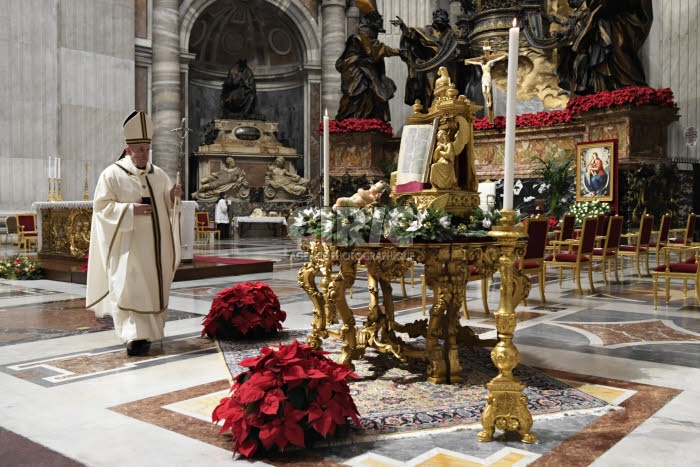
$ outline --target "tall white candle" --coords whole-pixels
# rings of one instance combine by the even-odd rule
[[[323,179],[324,201],[324,206],[326,207],[330,205],[330,197],[329,174],[329,162],[330,158],[329,153],[329,119],[327,109],[325,109],[325,113],[323,119]]]
[[[52,177],[52,158],[50,155],[48,158],[48,178],[51,179]]]
[[[504,192],[503,209],[512,210],[513,206],[514,174],[516,102],[517,94],[517,77],[519,45],[519,31],[516,20],[513,20],[513,27],[509,31],[509,40],[507,88],[506,125],[504,171]]]
[[[57,163],[57,170],[56,168],[57,173],[56,178],[58,179],[62,178],[61,177],[60,173],[61,159],[57,157],[56,159]]]

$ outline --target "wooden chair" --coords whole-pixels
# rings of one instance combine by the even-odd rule
[[[18,229],[18,252],[22,247],[25,253],[31,245],[33,243],[36,249],[38,240],[38,233],[35,213],[22,213],[16,215],[16,221]]]
[[[211,237],[214,236],[220,241],[220,231],[216,227],[212,227],[210,223],[208,213],[206,212],[195,212],[195,219],[196,223],[195,228],[195,234],[198,241],[206,236],[208,242]]]
[[[562,268],[567,267],[573,269],[573,273],[575,277],[579,293],[583,294],[580,281],[580,270],[582,265],[586,264],[588,268],[589,283],[592,292],[595,292],[592,276],[592,264],[591,257],[595,243],[595,237],[597,225],[597,217],[588,217],[584,219],[581,234],[579,238],[568,243],[573,247],[572,252],[556,253],[545,259],[545,267],[559,267],[559,285],[561,288],[562,282]]]
[[[538,216],[526,220],[525,229],[528,235],[527,243],[525,253],[523,257],[516,260],[514,266],[525,274],[537,274],[540,291],[541,303],[546,303],[544,290],[545,288],[545,267],[544,263],[547,237],[549,228],[549,221],[548,217]],[[523,299],[523,303],[527,306],[527,297]]]
[[[601,264],[604,282],[607,286],[608,282],[607,273],[608,262],[612,261],[615,275],[616,282],[619,283],[617,256],[620,243],[623,226],[623,217],[618,215],[613,216],[608,216],[607,229],[602,248],[594,248],[591,256],[593,260],[600,260]],[[599,216],[598,223],[602,222]]]
[[[18,235],[18,229],[16,216],[8,216],[5,220],[6,229],[5,234],[5,241],[9,243],[14,243],[10,240],[12,235]]]
[[[696,221],[696,213],[689,213],[685,229],[669,229],[669,233],[680,233],[681,235],[676,238],[670,238],[668,243],[673,244],[690,245],[693,241],[695,227]]]
[[[659,231],[652,232],[652,236],[656,235],[656,241],[650,241],[649,246],[650,251],[654,251],[656,256],[656,265],[658,266],[661,264],[660,259],[660,254],[661,250],[668,242],[670,228],[672,216],[669,214],[664,214],[662,217]]]
[[[622,258],[622,263],[621,268],[624,272],[624,257],[629,256],[635,258],[637,272],[639,278],[641,278],[640,257],[645,257],[646,270],[646,274],[650,276],[649,261],[649,244],[653,227],[654,217],[653,215],[645,215],[640,222],[640,227],[635,245],[620,245],[618,249],[618,253]]]
[[[667,306],[670,301],[670,279],[683,279],[683,297],[687,297],[687,280],[694,280],[696,298],[700,300],[700,268],[698,268],[697,257],[700,247],[692,247],[684,245],[670,245],[663,248],[664,257],[664,264],[657,266],[652,273],[654,297],[654,309],[656,309],[658,300],[657,295],[659,279],[665,279],[665,302]],[[684,262],[670,263],[670,251],[676,251],[680,253],[691,253],[695,255]]]

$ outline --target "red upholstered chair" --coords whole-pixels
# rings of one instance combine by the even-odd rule
[[[526,220],[525,229],[528,235],[525,253],[523,257],[516,260],[514,266],[525,274],[537,274],[540,291],[541,302],[546,303],[544,290],[545,288],[545,267],[544,263],[547,237],[549,226],[549,221],[548,217],[538,216]],[[523,299],[523,303],[527,306],[527,297]]]
[[[562,267],[572,268],[576,281],[579,293],[583,294],[580,281],[580,270],[582,265],[586,264],[588,268],[589,283],[592,292],[595,292],[592,276],[592,264],[591,257],[595,244],[597,221],[597,217],[588,217],[584,219],[580,237],[576,241],[573,245],[573,252],[557,253],[546,258],[545,263],[546,267],[559,267],[559,285],[561,288],[562,282]]]
[[[600,260],[603,274],[604,283],[608,285],[607,272],[608,261],[612,261],[616,280],[619,284],[619,279],[617,267],[617,256],[620,243],[623,226],[623,220],[622,216],[617,215],[612,217],[608,216],[607,229],[603,242],[602,248],[594,248],[592,255],[592,260]],[[600,216],[597,222],[601,222]]]
[[[645,256],[646,271],[647,275],[650,275],[649,263],[649,244],[653,227],[654,217],[653,215],[645,215],[640,222],[640,227],[635,245],[620,245],[618,249],[618,253],[622,258],[622,268],[624,271],[624,259],[626,255],[635,258],[638,277],[641,278],[640,257]]]
[[[656,255],[656,264],[658,267],[661,263],[660,258],[660,254],[661,250],[668,242],[671,220],[672,216],[669,214],[664,214],[662,217],[659,231],[653,232],[652,231],[652,235],[656,234],[656,241],[650,241],[649,246],[650,251],[654,251]]]
[[[665,301],[667,305],[670,301],[670,279],[682,279],[684,284],[683,293],[684,299],[687,295],[687,280],[694,280],[696,298],[700,300],[700,270],[697,263],[697,256],[700,251],[700,247],[690,247],[683,245],[678,246],[668,246],[662,249],[664,253],[664,264],[657,266],[652,273],[654,297],[654,308],[657,308],[657,301],[658,279],[665,279]],[[691,252],[694,256],[684,262],[674,263],[670,263],[670,252],[673,250],[686,253]]]
[[[557,238],[548,245],[548,248],[552,254],[555,252],[560,252],[562,249],[563,242],[567,242],[574,238],[576,216],[572,214],[567,214],[563,216],[561,223],[561,228],[557,237]]]
[[[36,249],[38,239],[38,235],[36,219],[36,213],[23,213],[16,215],[18,234],[18,250],[23,247],[25,254],[33,242]]]
[[[196,212],[195,215],[196,224],[195,226],[196,236],[198,240],[206,236],[208,241],[214,235],[219,241],[220,237],[220,231],[216,228],[211,226],[207,212]]]

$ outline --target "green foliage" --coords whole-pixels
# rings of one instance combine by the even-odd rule
[[[43,276],[42,268],[37,260],[30,260],[29,258],[17,255],[15,258],[9,258],[9,257],[0,259],[0,278],[12,280],[28,280],[41,279]]]
[[[565,211],[565,207],[574,181],[574,166],[575,158],[569,155],[565,157],[544,159],[538,156],[533,157],[533,160],[539,164],[532,172],[544,178],[548,184],[546,191],[549,213],[553,216],[560,218]]]

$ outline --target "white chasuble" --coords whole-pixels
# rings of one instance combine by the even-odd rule
[[[116,332],[124,342],[140,339],[155,340],[162,339],[171,283],[180,260],[181,216],[178,209],[174,209],[169,192],[172,184],[167,174],[161,169],[149,163],[144,170],[136,168],[129,157],[125,157],[105,169],[100,176],[95,191],[89,253],[86,298],[87,308],[93,310],[98,317],[112,315]],[[144,197],[149,198],[153,209],[151,216],[133,216],[133,203],[141,203]]]

